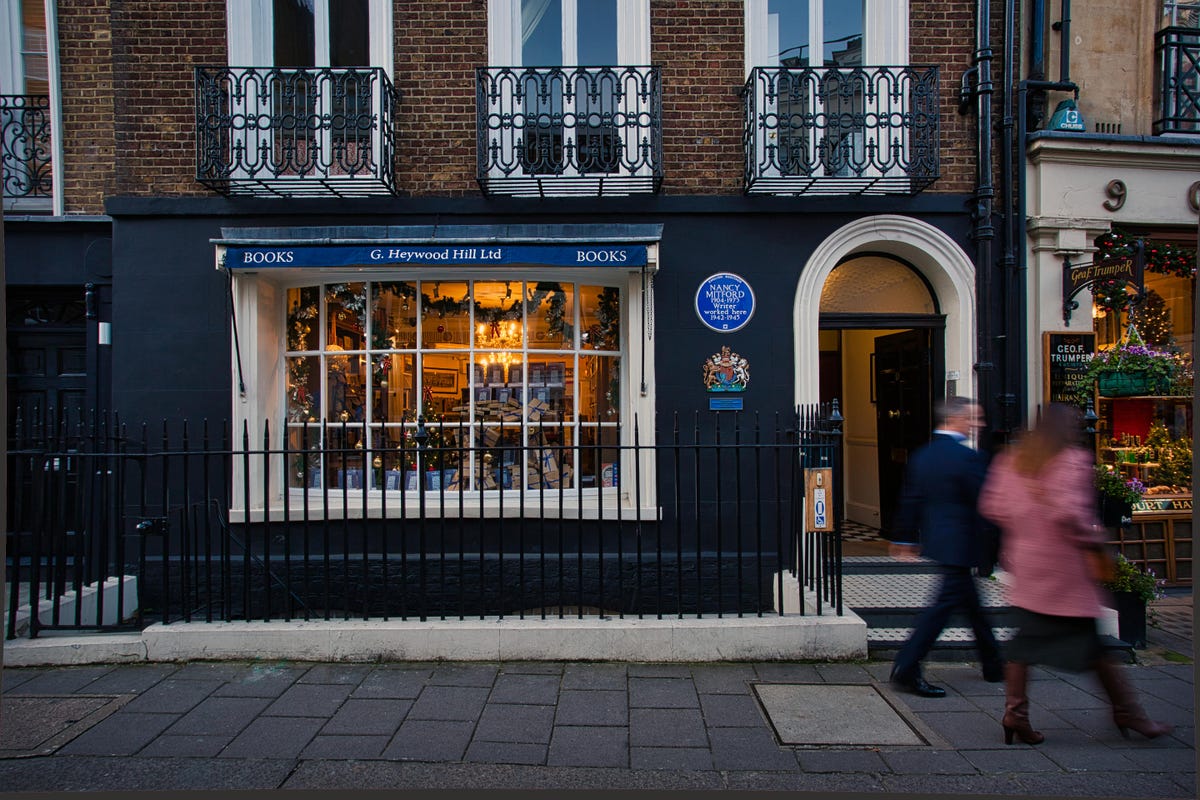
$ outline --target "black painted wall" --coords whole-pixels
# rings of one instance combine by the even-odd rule
[[[725,345],[750,360],[751,381],[744,398],[746,411],[771,415],[791,408],[794,365],[792,311],[799,272],[816,246],[838,228],[868,213],[907,213],[942,229],[970,254],[969,222],[962,197],[813,200],[774,198],[779,203],[740,198],[687,202],[681,198],[611,200],[603,202],[494,200],[353,202],[133,200],[109,201],[115,221],[113,241],[113,405],[128,420],[229,418],[231,405],[231,345],[227,277],[215,267],[213,240],[223,227],[306,227],[345,224],[361,225],[576,224],[661,223],[663,227],[653,318],[659,425],[675,411],[689,415],[708,406],[700,372],[705,359]],[[705,327],[694,313],[694,295],[700,280],[717,271],[732,271],[747,279],[756,294],[755,317],[742,331],[721,335]],[[637,389],[639,365],[631,362],[631,392]],[[270,213],[282,203],[290,214]]]

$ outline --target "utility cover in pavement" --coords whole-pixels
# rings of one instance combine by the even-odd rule
[[[0,717],[0,759],[38,756],[50,754],[123,706],[134,696],[75,695],[71,696],[4,695]]]
[[[927,744],[872,685],[802,684],[755,684],[754,689],[781,743],[787,745],[923,745]]]

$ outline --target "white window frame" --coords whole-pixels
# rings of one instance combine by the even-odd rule
[[[227,35],[228,67],[274,68],[274,25],[272,0],[227,0]],[[394,82],[393,35],[393,8],[390,0],[368,0],[368,41],[370,64],[364,65],[383,69],[389,80]],[[329,16],[336,8],[336,0],[314,0],[314,60],[316,69],[329,68]],[[272,131],[245,130],[231,133],[245,137],[246,152],[257,152],[260,145],[271,141]],[[231,113],[253,116],[260,113],[256,97],[247,97],[244,103],[231,104]],[[383,141],[378,131],[372,137],[372,164],[382,164]],[[372,99],[372,112],[380,120],[383,112],[382,86],[376,86],[376,92]],[[323,153],[330,153],[333,145],[331,132],[323,131],[317,143]],[[330,97],[325,95],[320,98],[320,113],[329,114],[332,110]],[[319,170],[310,175],[316,181],[334,176]],[[354,176],[358,180],[373,181],[377,176],[369,174]],[[235,171],[232,177],[250,177]],[[331,163],[331,159],[323,158],[318,163]],[[349,176],[337,175],[339,179],[346,180]],[[262,111],[270,115],[271,108]]]
[[[53,215],[60,216],[65,214],[64,154],[61,103],[61,83],[56,0],[44,0],[45,21],[47,45],[47,61],[51,148],[51,196],[48,204]],[[13,95],[26,95],[23,52],[23,26],[20,0],[3,0],[0,9],[0,51],[9,53],[7,57],[0,55],[0,94]],[[44,198],[6,198],[3,207],[9,211],[38,210],[44,211],[48,201]]]
[[[909,0],[863,0],[863,67],[879,65],[899,67],[909,65]],[[753,68],[777,66],[771,59],[778,54],[769,52],[773,37],[769,30],[768,0],[744,0],[745,39],[745,73],[748,79]],[[810,60],[824,52],[823,0],[807,0],[809,6]],[[846,177],[852,174],[847,167],[829,174],[816,155],[820,142],[814,135],[808,143],[809,161],[815,165],[811,177]],[[853,149],[858,153],[865,151],[867,137],[876,137],[876,148],[888,148],[886,131],[851,131]],[[778,103],[764,95],[759,97],[756,104],[761,114],[772,115],[778,113]],[[766,136],[755,136],[757,161],[763,163],[768,142]],[[774,166],[764,171],[764,177],[781,177],[778,168]],[[816,111],[816,99],[814,95],[809,101],[811,113]],[[902,172],[895,168],[881,175],[890,176]],[[820,66],[812,66],[818,76],[824,69]],[[863,110],[869,114],[873,109],[868,103]],[[879,176],[869,169],[864,175]]]
[[[578,61],[577,0],[562,0],[562,67],[593,66],[610,66],[614,67],[647,66],[650,62],[650,0],[616,0],[617,16],[617,63],[612,65],[580,65]],[[488,64],[496,67],[561,66],[548,64],[523,65],[521,41],[521,0],[488,0]],[[626,94],[619,111],[632,118],[644,111],[637,97]],[[627,151],[636,152],[638,144],[636,133],[625,130],[618,133],[624,138]],[[507,152],[515,148],[515,131],[501,133],[501,145]],[[574,101],[563,100],[563,115],[575,114]],[[563,137],[571,135],[577,143],[581,140],[580,131],[564,128]],[[572,178],[585,174],[573,169],[566,169],[561,177]],[[651,169],[647,166],[637,170],[636,175],[649,175]],[[503,177],[502,170],[494,168],[495,178]]]
[[[425,267],[349,275],[344,271],[303,269],[250,273],[234,272],[232,283],[238,337],[231,350],[232,384],[235,388],[232,413],[235,452],[241,449],[243,431],[248,431],[251,453],[263,449],[264,422],[269,420],[271,449],[281,452],[286,434],[286,305],[288,288],[348,280],[382,281],[531,280],[620,287],[622,294],[621,386],[626,388],[620,401],[621,431],[618,490],[583,488],[577,479],[572,488],[563,490],[561,507],[558,490],[520,489],[463,490],[462,517],[518,516],[524,493],[526,517],[585,519],[614,518],[619,504],[622,514],[658,519],[653,451],[655,394],[654,380],[646,379],[644,391],[631,388],[642,386],[642,375],[654,376],[654,348],[641,311],[653,304],[651,276],[657,267],[657,245],[651,244],[647,272],[612,269],[590,274],[574,269],[539,268],[507,271],[502,275],[465,269],[438,271]],[[285,474],[281,454],[271,456],[269,495],[263,503],[263,458],[252,454],[247,475],[242,458],[234,452],[231,521],[263,520],[265,504],[271,519],[282,520],[285,490],[292,518],[299,519],[307,496],[309,519],[351,516],[386,517],[414,516],[418,513],[422,490],[406,490],[402,509],[399,491],[387,491],[386,507],[378,489],[349,490],[344,508],[341,490],[330,491],[327,511],[322,492],[283,487],[279,479]],[[426,513],[436,516],[459,517],[459,491],[424,491]],[[635,420],[641,453],[633,454]],[[247,476],[251,487],[249,504],[243,494]],[[224,256],[224,247],[217,247],[218,267]],[[245,392],[236,390],[244,379]]]

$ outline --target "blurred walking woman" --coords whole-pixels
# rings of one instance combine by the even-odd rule
[[[1039,422],[1020,442],[996,458],[980,493],[980,513],[1002,528],[1000,562],[1011,578],[1008,590],[1010,603],[1017,608],[1017,634],[1007,649],[1005,712],[1002,721],[1007,745],[1015,738],[1029,744],[1042,743],[1044,736],[1030,725],[1027,682],[1029,665],[1040,664],[1076,672],[1095,670],[1111,703],[1114,722],[1124,737],[1130,728],[1151,739],[1169,732],[1171,726],[1148,719],[1118,666],[1103,656],[1095,620],[1103,613],[1102,588],[1093,580],[1088,551],[1104,547],[1104,534],[1097,517],[1091,453],[1079,445],[1082,431],[1080,412],[1069,406],[1054,403],[1047,408]]]

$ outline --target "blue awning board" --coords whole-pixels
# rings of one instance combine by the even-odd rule
[[[231,270],[305,268],[429,266],[461,266],[478,267],[517,265],[596,268],[601,267],[636,268],[648,266],[649,244],[661,240],[662,225],[577,225],[350,226],[294,228],[222,228],[222,237],[212,242],[225,248],[224,267]]]
[[[375,246],[302,245],[226,247],[224,267],[233,270],[247,269],[258,270],[276,268],[414,266],[501,266],[513,264],[562,267],[641,267],[647,265],[647,245],[605,245],[587,244],[559,245],[453,244],[398,245],[389,243]]]

